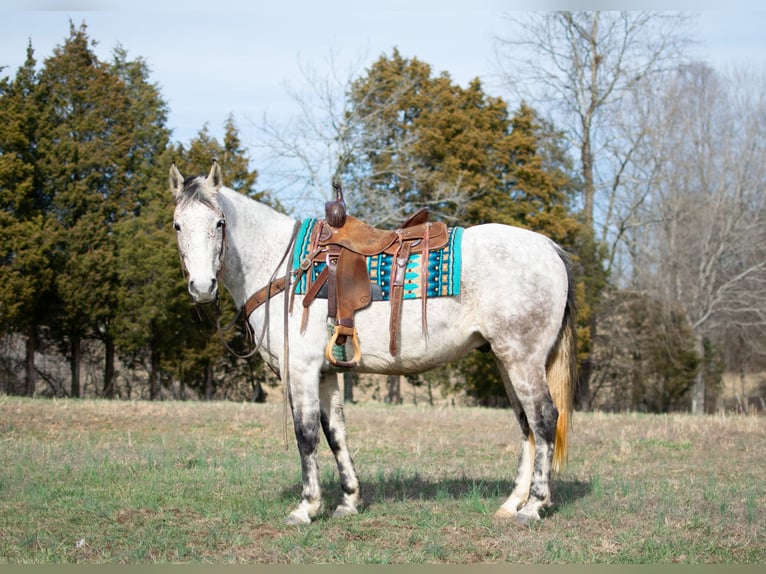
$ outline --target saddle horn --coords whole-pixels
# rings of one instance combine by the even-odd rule
[[[332,186],[335,192],[335,199],[331,201],[326,202],[325,207],[325,218],[327,223],[334,228],[340,228],[345,224],[347,215],[346,205],[343,196],[342,187],[340,181],[337,179],[333,179]]]

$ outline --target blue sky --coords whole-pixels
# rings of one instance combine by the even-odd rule
[[[297,105],[286,92],[286,82],[299,89],[303,81],[301,66],[327,73],[332,65],[341,75],[360,70],[397,46],[404,57],[416,57],[430,64],[435,72],[447,71],[462,86],[475,77],[481,78],[488,94],[506,96],[495,79],[494,38],[512,33],[502,13],[531,7],[529,0],[399,0],[368,3],[357,0],[270,1],[248,0],[131,0],[0,0],[0,66],[7,67],[1,74],[12,75],[24,60],[27,43],[31,40],[39,63],[68,37],[69,21],[87,24],[89,37],[99,42],[96,51],[105,60],[119,42],[131,57],[144,57],[170,108],[168,123],[176,141],[188,142],[206,122],[212,134],[220,137],[226,117],[232,112],[247,145],[249,126],[267,116],[281,122],[298,113]],[[722,5],[691,0],[649,1],[640,2],[639,8],[702,10],[697,26],[698,55],[716,66],[748,63],[762,68],[766,62],[766,11],[755,1],[734,0]],[[536,0],[535,9],[576,8],[604,8],[596,2],[568,2],[563,7],[560,0]]]
[[[227,114],[233,113],[244,132],[248,121],[259,121],[265,112],[273,117],[287,117],[298,110],[285,91],[285,82],[297,86],[302,82],[301,65],[328,71],[331,58],[341,74],[350,69],[360,70],[396,45],[405,57],[416,57],[430,64],[437,71],[447,71],[461,86],[478,75],[492,95],[504,95],[493,91],[493,78],[496,68],[493,62],[494,37],[508,35],[508,25],[501,13],[524,4],[499,0],[386,1],[383,8],[368,8],[364,2],[342,0],[262,2],[226,0],[134,1],[100,0],[2,0],[0,12],[0,66],[7,66],[3,73],[12,75],[23,61],[30,38],[38,60],[46,58],[68,35],[70,18],[77,26],[85,20],[90,38],[98,41],[97,53],[105,59],[119,41],[132,57],[144,57],[170,108],[169,124],[178,140],[187,141],[207,122],[212,133],[220,133]],[[732,2],[729,9],[705,10],[699,18],[700,55],[715,65],[749,62],[761,66],[766,62],[766,10],[756,8],[756,2]],[[710,9],[705,3],[686,3]]]

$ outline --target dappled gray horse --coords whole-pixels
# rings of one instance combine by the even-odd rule
[[[495,515],[514,518],[522,523],[540,518],[540,510],[550,505],[550,473],[565,462],[575,379],[575,336],[572,280],[565,255],[557,245],[543,235],[511,226],[488,224],[467,228],[463,231],[458,295],[427,298],[427,327],[422,320],[421,300],[403,299],[394,355],[390,351],[388,325],[390,304],[375,300],[355,314],[355,325],[363,351],[358,358],[358,372],[386,374],[417,373],[442,365],[482,346],[493,352],[522,431],[522,446],[513,491]],[[247,305],[249,325],[260,343],[260,355],[280,374],[286,385],[302,467],[302,500],[286,519],[289,524],[308,523],[322,511],[317,454],[320,428],[324,433],[338,465],[343,497],[333,516],[355,514],[361,498],[357,474],[347,445],[342,395],[325,352],[328,339],[326,300],[316,298],[302,324],[301,294],[294,295],[294,313],[287,300],[296,277],[293,254],[299,222],[224,186],[220,168],[215,160],[208,175],[184,178],[173,163],[168,181],[176,202],[174,221],[180,255],[188,278],[188,289],[195,303],[214,302],[221,280],[240,309]],[[287,290],[275,289],[275,279],[287,277]]]

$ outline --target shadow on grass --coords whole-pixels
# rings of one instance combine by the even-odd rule
[[[362,502],[359,510],[363,511],[371,506],[410,501],[481,501],[492,500],[491,504],[500,505],[510,494],[513,488],[513,481],[479,479],[468,476],[451,479],[427,479],[418,474],[404,475],[395,473],[373,480],[360,479]],[[546,515],[554,514],[588,495],[591,491],[591,485],[589,481],[558,479],[552,479],[551,484],[551,498],[554,505],[546,511]],[[340,501],[340,484],[337,479],[323,480],[321,484],[326,503],[332,503],[332,507]],[[282,499],[297,501],[300,497],[301,485],[295,485],[282,491]]]

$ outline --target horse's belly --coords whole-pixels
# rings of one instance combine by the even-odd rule
[[[459,297],[446,297],[427,300],[426,327],[425,333],[423,328],[421,299],[402,301],[401,320],[397,342],[397,355],[392,357],[389,351],[390,333],[389,322],[391,305],[386,302],[373,303],[369,308],[357,313],[355,320],[362,354],[359,370],[363,372],[386,374],[408,373],[428,370],[460,357],[485,342],[474,323],[465,314]]]

